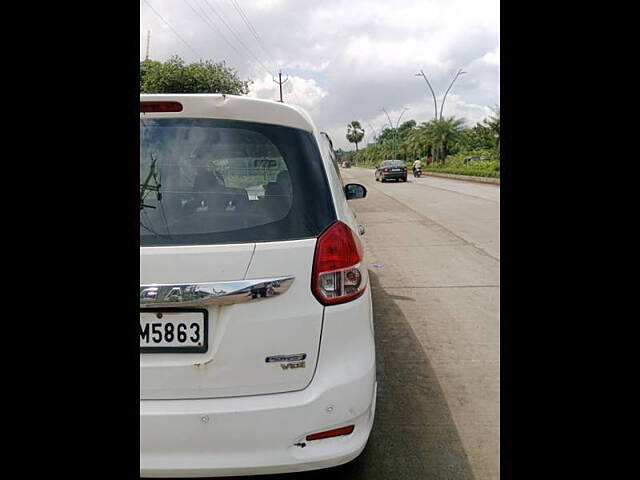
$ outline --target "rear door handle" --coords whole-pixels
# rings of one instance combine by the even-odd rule
[[[292,276],[274,278],[220,282],[185,284],[148,284],[140,285],[140,308],[177,307],[196,307],[214,305],[226,305],[259,300],[280,295],[287,291],[295,279]]]

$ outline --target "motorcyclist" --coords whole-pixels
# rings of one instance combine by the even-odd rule
[[[417,169],[421,169],[422,168],[422,164],[419,158],[415,158],[417,159],[413,162],[413,174],[415,175]]]

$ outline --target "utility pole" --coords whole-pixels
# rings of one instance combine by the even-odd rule
[[[150,35],[150,30],[148,30],[147,35],[146,51],[145,60],[148,60],[149,58],[149,53]]]
[[[279,80],[275,80],[275,78],[273,78],[274,83],[277,83],[279,86],[280,95],[280,99],[279,101],[283,103],[282,86],[288,79],[288,74],[287,77],[283,82],[282,78],[282,74],[280,70],[278,76],[279,76]]]

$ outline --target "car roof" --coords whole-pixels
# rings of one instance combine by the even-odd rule
[[[224,119],[256,122],[291,127],[311,132],[315,131],[315,126],[307,112],[297,106],[280,102],[249,97],[223,94],[140,94],[140,101],[175,101],[181,103],[183,107],[182,112],[150,113],[140,113],[141,118],[204,118]]]

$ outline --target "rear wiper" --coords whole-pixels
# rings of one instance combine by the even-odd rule
[[[157,192],[157,200],[161,201],[162,197],[162,193],[160,191],[161,185],[158,180],[156,169],[157,160],[151,153],[150,155],[152,160],[147,177],[144,182],[145,183],[140,184],[140,210],[143,210],[145,208],[150,208],[155,209],[156,207],[152,205],[145,204],[145,200],[149,192],[153,191]],[[150,185],[151,180],[154,180],[155,185]]]
[[[156,206],[150,205],[145,203],[145,200],[149,192],[156,191],[156,198],[160,206],[161,212],[167,232],[167,238],[171,238],[168,223],[165,212],[164,205],[162,202],[161,181],[159,171],[156,167],[157,160],[151,152],[151,163],[147,177],[142,185],[140,185],[140,211],[142,212],[146,208],[156,209]],[[146,230],[159,237],[164,237],[164,236],[140,222],[140,225]],[[154,185],[149,184],[153,179]]]

